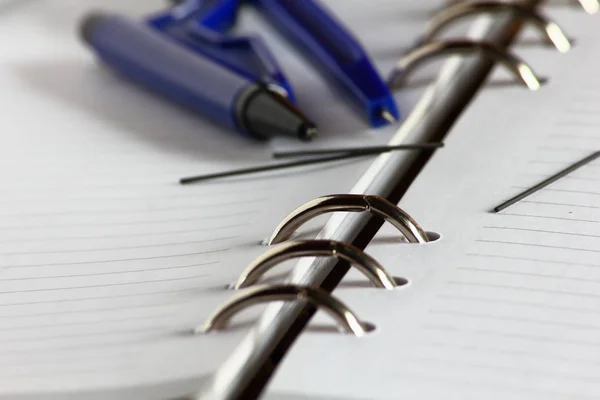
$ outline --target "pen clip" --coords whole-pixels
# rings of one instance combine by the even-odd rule
[[[150,17],[147,21],[151,26],[180,43],[190,50],[209,58],[229,69],[252,80],[263,82],[269,86],[275,91],[287,97],[290,101],[295,102],[295,98],[291,85],[283,73],[275,58],[261,38],[256,36],[244,36],[228,35],[227,33],[236,23],[238,13],[242,0],[187,0],[167,10]]]

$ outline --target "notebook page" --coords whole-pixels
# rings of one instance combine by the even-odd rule
[[[579,40],[576,50],[564,56],[522,46],[514,49],[552,80],[541,92],[532,94],[510,87],[489,87],[483,90],[453,129],[443,149],[437,153],[400,204],[426,228],[443,235],[439,242],[415,246],[399,242],[398,233],[387,225],[366,250],[394,275],[409,278],[410,284],[391,292],[369,288],[363,276],[352,274],[333,292],[362,318],[377,325],[377,331],[361,339],[323,331],[323,326],[332,327],[332,322],[320,315],[292,347],[272,382],[268,398],[320,399],[469,398],[504,399],[597,398],[600,391],[598,384],[597,297],[598,236],[597,161],[500,214],[490,214],[490,209],[518,192],[599,149],[594,125],[598,123],[596,95],[600,82],[596,76],[600,61],[594,39],[598,24],[594,17],[558,10],[551,13]]]
[[[0,397],[13,398],[17,395],[100,398],[166,398],[190,392],[226,358],[261,309],[248,310],[226,333],[193,337],[188,331],[233,294],[223,287],[235,280],[245,266],[266,249],[259,244],[289,211],[316,196],[349,190],[370,162],[361,160],[183,187],[176,184],[178,178],[191,174],[212,172],[269,162],[270,148],[245,141],[129,84],[102,68],[75,36],[77,20],[88,10],[101,8],[139,15],[164,7],[163,2],[135,2],[63,0],[51,2],[24,2],[0,10],[0,31],[3,51],[0,60],[0,84],[5,133],[1,151],[0,274]],[[285,69],[294,71],[292,80],[304,105],[329,94],[328,87],[312,78],[313,69],[298,67],[306,61],[286,52],[283,44],[261,23],[260,32],[265,32]],[[322,113],[316,117],[325,136],[337,123],[353,117],[353,110]],[[359,2],[331,1],[330,6],[346,20],[362,19]],[[405,39],[392,45],[406,48],[416,35],[416,25],[399,25],[390,20],[386,29]],[[251,30],[260,20],[243,16],[240,30]],[[396,55],[395,48],[378,47],[383,53]],[[368,17],[382,18],[385,8]],[[358,122],[351,129],[365,130]],[[323,223],[323,219],[314,222],[313,229]]]

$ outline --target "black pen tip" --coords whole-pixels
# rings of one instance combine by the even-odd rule
[[[318,136],[318,128],[313,123],[309,122],[304,122],[299,126],[298,131],[298,138],[304,141],[310,141],[314,139]]]
[[[305,141],[309,141],[315,138],[317,134],[317,127],[298,108],[282,95],[269,90],[263,87],[258,86],[243,100],[243,106],[240,110],[241,119],[246,129],[256,137],[266,139],[275,136],[283,136],[295,138]]]
[[[93,35],[93,31],[97,24],[101,21],[104,16],[101,12],[94,11],[89,13],[84,16],[80,23],[79,28],[79,33],[81,37],[85,43],[90,43],[92,39]]]

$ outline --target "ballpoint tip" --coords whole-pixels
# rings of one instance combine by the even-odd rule
[[[317,127],[313,124],[309,122],[306,122],[301,125],[298,130],[298,136],[301,140],[306,141],[310,141],[314,139],[318,136],[318,131]]]
[[[390,123],[394,123],[398,121],[397,120],[393,114],[389,111],[385,109],[384,108],[381,112],[381,117],[386,121]]]
[[[79,32],[80,36],[85,43],[90,43],[92,39],[94,29],[97,23],[101,21],[103,14],[97,11],[93,11],[85,15],[80,23]]]

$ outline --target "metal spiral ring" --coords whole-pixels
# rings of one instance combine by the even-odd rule
[[[556,48],[561,52],[566,52],[571,48],[571,43],[559,25],[542,15],[537,11],[520,4],[492,1],[488,2],[463,2],[452,5],[441,10],[430,19],[427,25],[426,32],[421,39],[423,43],[431,41],[441,32],[452,23],[463,18],[480,14],[495,14],[509,12],[514,13],[525,19],[539,29]]]
[[[358,337],[363,336],[372,329],[371,325],[360,321],[356,315],[343,303],[322,289],[290,285],[261,285],[246,290],[233,297],[216,310],[207,320],[204,324],[195,328],[193,333],[200,334],[223,329],[231,318],[240,311],[253,305],[278,301],[304,301],[312,304],[328,313],[338,324],[341,329]]]
[[[588,14],[594,14],[600,11],[600,0],[576,0],[574,1],[564,0],[565,4],[578,2]],[[451,4],[457,4],[466,3],[470,0],[452,0],[448,2]]]
[[[511,72],[527,87],[533,91],[538,90],[541,85],[540,80],[531,68],[522,60],[508,51],[503,50],[497,46],[491,43],[466,40],[450,40],[448,41],[437,41],[426,43],[410,51],[403,56],[392,71],[388,80],[388,85],[393,89],[398,89],[405,80],[407,76],[423,63],[428,60],[442,56],[451,55],[476,55],[480,54],[490,58],[505,66]]]
[[[336,194],[317,198],[299,207],[284,218],[269,239],[268,245],[280,243],[290,238],[293,233],[302,225],[308,221],[322,214],[333,212],[362,212],[366,211],[383,218],[397,228],[411,243],[424,243],[429,241],[426,233],[410,215],[392,203],[379,196],[350,194]]]
[[[304,257],[315,257],[320,256],[333,257],[347,261],[366,276],[377,287],[390,290],[397,286],[394,278],[373,258],[359,249],[349,244],[331,240],[310,240],[306,241],[291,241],[278,246],[264,253],[247,267],[233,286],[234,290],[247,287],[257,282],[266,272],[282,262],[295,258]]]

